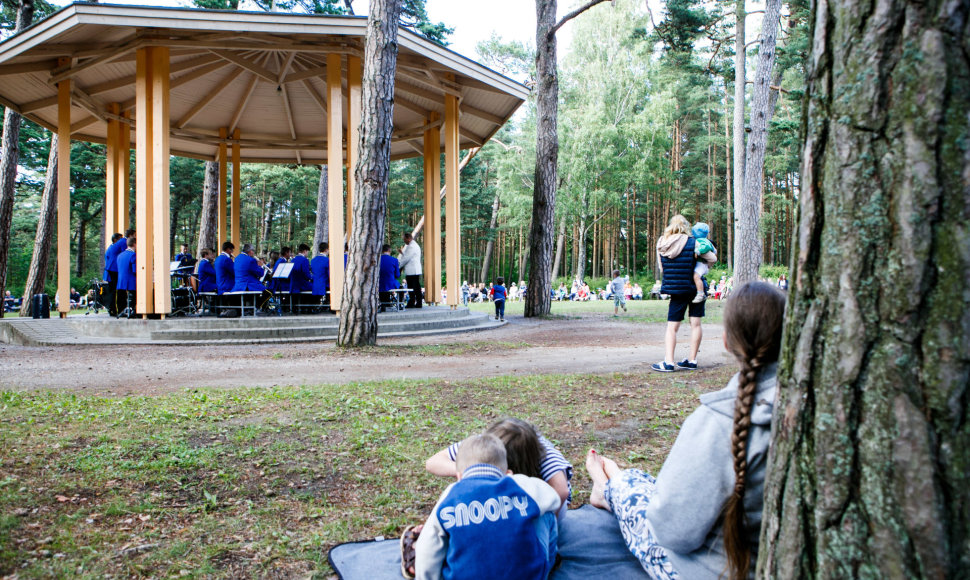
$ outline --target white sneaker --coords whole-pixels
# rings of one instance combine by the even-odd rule
[[[703,302],[706,298],[706,295],[702,292],[698,292],[695,297],[692,301],[692,303],[699,303]]]

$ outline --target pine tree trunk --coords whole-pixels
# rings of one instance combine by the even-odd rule
[[[764,181],[763,176],[765,153],[768,135],[767,127],[776,98],[772,99],[771,80],[774,61],[777,30],[780,17],[781,0],[767,0],[758,55],[758,65],[755,75],[750,118],[751,133],[748,137],[745,156],[744,185],[736,206],[737,218],[737,248],[734,273],[736,284],[757,280],[760,266],[763,260],[763,250],[760,229],[760,221]]]
[[[318,188],[316,215],[312,252],[314,256],[318,254],[319,243],[327,242],[329,238],[328,229],[328,166],[322,164]]]
[[[970,569],[970,425],[967,400],[970,375],[970,149],[965,145],[970,129],[970,1],[892,1],[875,10],[859,0],[813,2],[811,51],[807,64],[805,136],[793,271],[766,488],[758,578],[963,578]]]
[[[200,257],[202,248],[208,248],[213,250],[217,253],[221,251],[221,244],[226,240],[218,240],[218,201],[219,171],[218,162],[207,161],[205,165],[202,207],[200,213],[200,221],[198,243],[195,256]]]
[[[577,242],[577,261],[575,273],[575,279],[582,283],[584,280],[586,267],[587,253],[586,245],[588,230],[586,223],[586,216],[581,216],[578,229]]]
[[[538,84],[536,93],[537,137],[532,220],[532,226],[529,237],[531,260],[529,275],[529,286],[532,291],[528,292],[524,310],[526,318],[549,314],[551,307],[550,293],[552,266],[552,249],[555,224],[555,201],[557,184],[558,150],[558,131],[557,126],[558,98],[557,48],[555,35],[552,30],[556,23],[557,0],[536,0],[537,19],[536,52],[536,76]]]
[[[36,294],[43,293],[50,259],[50,252],[56,228],[57,190],[57,169],[58,165],[57,150],[58,136],[52,133],[46,177],[40,205],[40,212],[35,239],[35,243],[25,286],[24,297],[20,312],[20,317],[27,317],[31,315],[31,297]]]
[[[729,270],[733,270],[733,250],[734,216],[732,188],[731,161],[731,146],[730,125],[727,121],[727,110],[725,113],[725,139],[726,147],[725,152],[726,174],[725,182],[726,186],[726,226],[725,230],[726,236],[726,248],[725,246],[726,258],[725,263]]]
[[[745,134],[744,130],[745,120],[746,48],[745,20],[746,16],[745,5],[745,0],[737,0],[735,11],[736,15],[735,52],[734,114],[733,121],[733,150],[734,189],[733,208],[736,213],[741,205],[741,197],[744,191],[745,177]],[[743,235],[737,214],[734,218],[734,244],[732,256],[736,267],[740,256],[745,250],[741,242]],[[735,267],[735,282],[739,281]]]
[[[566,218],[562,216],[560,223],[560,228],[557,236],[556,249],[551,277],[552,284],[559,277],[560,271],[560,267],[563,261],[563,256],[565,244],[566,228]]]
[[[267,253],[272,250],[272,242],[271,238],[272,234],[273,219],[274,213],[274,198],[272,194],[269,194],[265,206],[265,212],[262,225],[262,236],[261,243],[263,246],[258,253],[262,253],[264,249]]]
[[[377,334],[379,263],[380,251],[384,236],[393,118],[394,77],[398,52],[397,31],[401,6],[399,0],[371,0],[366,41],[361,100],[362,105],[359,141],[349,145],[357,148],[359,158],[354,172],[355,186],[352,227],[348,241],[348,259],[338,331],[337,346],[350,347],[376,344]]]
[[[19,153],[19,138],[21,123],[21,115],[6,107],[4,115],[0,160],[0,296],[5,294],[9,252],[9,242],[11,235],[12,219]],[[34,11],[34,0],[20,0],[14,31],[15,35],[32,24]],[[3,318],[3,309],[0,309],[0,318]]]
[[[500,199],[497,193],[493,201],[492,210],[489,228],[489,238],[486,244],[483,260],[483,263],[479,282],[487,283],[489,280],[489,273],[491,265],[493,252],[495,247],[495,239],[497,235],[496,229],[499,210]]]

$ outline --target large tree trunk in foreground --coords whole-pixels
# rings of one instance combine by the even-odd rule
[[[800,214],[794,252],[795,263],[787,319],[765,499],[759,578],[962,578],[970,568],[970,391],[970,150],[965,143],[970,130],[970,0],[888,1],[875,10],[860,0],[821,1],[814,5],[812,53],[809,58]]]
[[[488,276],[494,251],[497,221],[500,204],[500,196],[496,194],[493,201],[489,229],[489,234],[491,237],[487,240],[479,282],[486,283],[490,282]]]
[[[770,88],[775,54],[777,31],[780,18],[781,0],[767,0],[758,55],[758,64],[755,75],[750,118],[751,131],[744,156],[744,180],[742,193],[738,198],[739,202],[736,207],[739,250],[734,257],[734,274],[736,284],[757,280],[760,267],[763,260],[763,251],[760,233],[760,217],[764,182],[763,172],[768,133],[768,126],[777,97]]]
[[[58,137],[53,133],[51,137],[49,158],[45,182],[40,205],[40,214],[37,227],[33,252],[23,295],[26,299],[21,304],[20,317],[27,317],[31,315],[31,296],[44,292],[50,255],[50,251],[56,230],[57,188],[57,174],[58,162],[57,151]]]
[[[524,307],[525,317],[531,317],[549,314],[551,306],[550,295],[556,192],[558,181],[557,173],[558,155],[558,133],[557,129],[558,101],[557,48],[555,34],[551,32],[556,23],[557,0],[536,0],[537,17],[536,62],[537,91],[536,95],[537,137],[532,220],[532,227],[529,235],[530,253],[532,258],[529,273],[529,288]]]
[[[733,148],[734,156],[733,165],[734,175],[733,188],[734,192],[733,207],[734,212],[741,206],[745,180],[745,134],[744,130],[745,120],[746,51],[745,46],[746,35],[745,30],[745,0],[737,0],[735,11],[736,15],[735,53],[735,83],[733,129]],[[750,242],[750,236],[745,238],[745,233],[741,231],[740,220],[734,215],[734,241],[733,253],[734,266],[744,259],[740,257],[747,249],[744,240]],[[756,238],[757,231],[749,234]],[[736,270],[735,281],[739,282]]]
[[[218,162],[207,161],[205,165],[202,207],[200,213],[200,223],[198,243],[195,256],[201,259],[201,249],[210,248],[217,253],[221,251],[221,244],[226,240],[218,240],[218,198],[219,176]]]
[[[399,0],[371,0],[368,18],[361,100],[362,105],[359,141],[349,145],[357,148],[359,158],[354,172],[355,188],[352,229],[348,242],[348,261],[343,291],[343,300],[338,331],[338,346],[375,345],[377,336],[379,261],[384,235],[393,117],[394,77],[398,52],[397,29],[401,10]]]
[[[319,255],[318,247],[321,242],[327,242],[329,238],[328,230],[329,226],[328,217],[328,165],[322,165],[321,170],[317,196],[317,205],[313,244],[311,251],[314,256]]]
[[[0,159],[0,296],[5,294],[9,252],[9,242],[11,238],[12,217],[19,155],[19,139],[22,116],[9,108],[5,108]],[[20,0],[14,31],[15,35],[32,24],[34,11],[34,0]],[[0,309],[0,318],[3,318],[3,309]]]

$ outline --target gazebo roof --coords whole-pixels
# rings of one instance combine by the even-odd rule
[[[72,139],[104,143],[107,137],[108,104],[119,103],[123,112],[135,113],[135,49],[162,45],[170,48],[170,96],[171,152],[175,155],[210,160],[217,158],[220,128],[240,129],[241,161],[283,163],[323,163],[326,159],[326,55],[336,53],[362,57],[367,22],[365,17],[331,16],[146,7],[99,4],[72,4],[0,45],[0,102],[53,131],[57,122],[57,81],[72,78]],[[430,112],[443,113],[446,93],[460,97],[460,148],[483,145],[512,115],[528,96],[528,88],[402,27],[398,34],[399,52],[396,77],[392,158],[419,157]],[[346,62],[343,58],[343,120],[347,122]],[[58,66],[60,58],[70,58],[69,64]]]

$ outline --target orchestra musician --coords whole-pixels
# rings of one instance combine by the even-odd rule
[[[212,255],[214,251],[208,248],[201,249],[201,258],[198,262],[195,281],[196,283],[197,292],[217,292],[217,276],[216,271],[213,265],[213,259]]]
[[[323,297],[327,294],[329,283],[329,245],[325,242],[320,242],[318,248],[318,255],[313,258],[311,262],[312,282],[312,289],[313,295]]]
[[[379,298],[382,305],[391,302],[391,291],[400,288],[398,279],[401,275],[398,259],[391,255],[391,246],[388,244],[383,244],[379,264]],[[383,305],[380,310],[383,311]]]
[[[127,247],[125,251],[120,254],[117,259],[118,276],[117,293],[117,305],[119,309],[123,309],[134,308],[135,303],[136,279],[136,239],[132,236],[127,238],[126,243]]]
[[[112,236],[113,244],[105,251],[105,278],[108,282],[108,300],[106,304],[110,316],[115,316],[118,312],[118,304],[115,291],[118,283],[118,270],[117,259],[127,248],[127,240],[135,235],[135,229],[127,229],[124,236],[117,234]]]
[[[291,248],[284,245],[281,250],[280,255],[274,262],[269,274],[270,278],[267,287],[274,292],[278,292],[285,289],[287,285],[287,281],[282,279],[272,277],[280,265],[290,262]]]
[[[242,245],[241,251],[234,263],[234,273],[235,281],[231,291],[261,291],[262,295],[257,298],[256,302],[257,308],[264,309],[268,301],[272,297],[272,293],[264,286],[260,280],[267,268],[263,262],[255,257],[255,247],[250,242]]]
[[[188,245],[184,243],[180,245],[181,251],[177,254],[175,256],[174,260],[180,263],[180,265],[185,265],[193,259],[192,255],[189,251]]]
[[[234,270],[234,264],[232,255],[235,248],[232,242],[226,241],[222,246],[222,253],[214,260],[214,269],[216,274],[217,292],[219,294],[232,291],[235,279]]]
[[[310,248],[307,244],[301,243],[298,247],[298,254],[292,259],[293,265],[289,281],[289,290],[291,294],[296,294],[306,291],[312,291],[313,287],[312,281],[312,275],[308,255]]]

